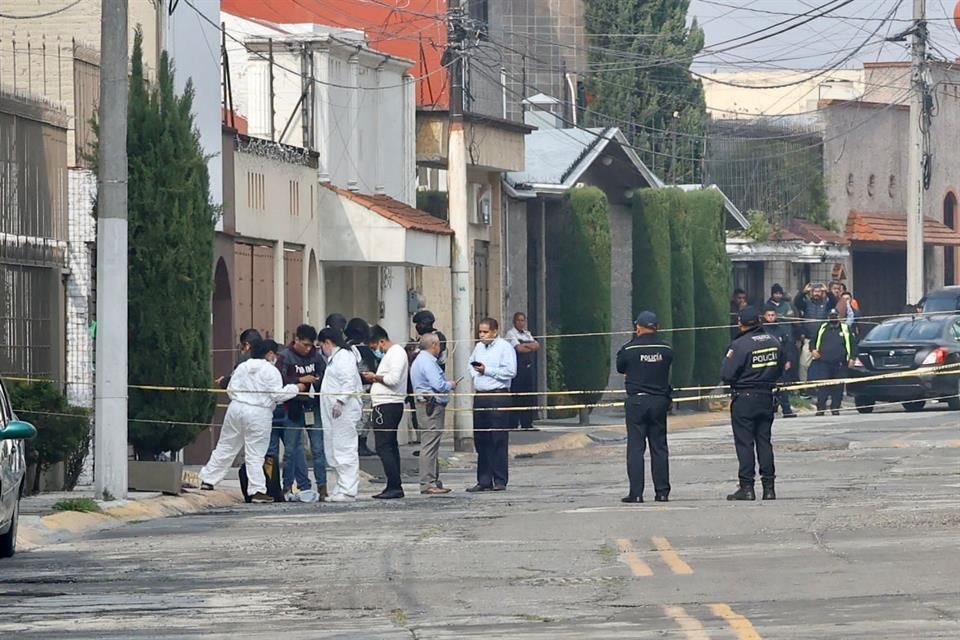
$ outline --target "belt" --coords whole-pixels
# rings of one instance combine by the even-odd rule
[[[499,389],[485,390],[481,391],[477,389],[477,394],[481,394],[504,393],[508,393],[510,392],[509,388],[497,388]]]
[[[745,395],[756,394],[773,395],[774,390],[770,388],[748,388],[746,389],[735,389],[732,391],[733,395]]]

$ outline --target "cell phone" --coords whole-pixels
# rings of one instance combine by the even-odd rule
[[[469,363],[472,367],[482,366],[482,363],[477,361],[473,361]]]

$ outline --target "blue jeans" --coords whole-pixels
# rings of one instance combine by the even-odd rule
[[[324,446],[324,434],[319,412],[315,412],[315,423],[307,429],[311,451],[313,456],[313,464],[315,481],[318,488],[327,486],[326,460]]]
[[[270,443],[267,454],[277,460],[279,456],[279,444],[282,438],[284,449],[284,455],[282,469],[282,479],[284,491],[291,490],[295,479],[299,490],[310,489],[311,484],[307,470],[302,438],[304,425],[304,418],[302,412],[297,419],[291,419],[284,407],[280,406],[275,410]]]

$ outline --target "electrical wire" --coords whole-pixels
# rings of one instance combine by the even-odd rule
[[[22,15],[0,13],[0,18],[15,20],[26,20],[39,19],[49,17],[63,13],[71,9],[85,0],[74,0],[74,1],[58,9],[36,14]]]

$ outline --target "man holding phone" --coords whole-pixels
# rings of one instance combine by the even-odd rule
[[[472,492],[505,490],[508,482],[508,449],[512,402],[509,390],[517,371],[516,353],[510,343],[499,337],[499,324],[494,318],[481,319],[478,327],[479,341],[470,357],[471,373],[476,393],[474,400],[474,442],[478,457],[477,466],[477,484],[466,491]]]
[[[428,333],[421,336],[419,343],[419,351],[411,367],[410,378],[414,393],[416,410],[421,431],[421,450],[419,460],[421,493],[427,495],[440,495],[449,493],[450,489],[442,487],[439,478],[438,453],[444,429],[445,410],[449,399],[447,394],[455,388],[460,380],[453,382],[446,379],[438,361],[442,349],[440,339],[436,333]]]

